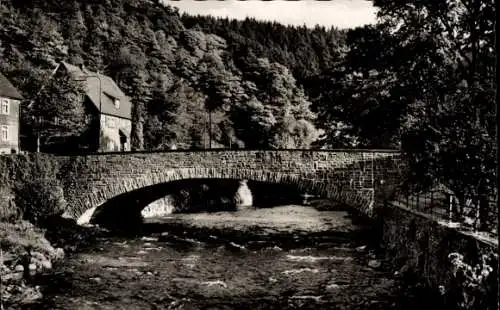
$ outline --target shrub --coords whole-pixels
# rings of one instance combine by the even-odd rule
[[[497,304],[496,301],[492,301],[487,297],[496,294],[496,280],[495,271],[493,267],[496,266],[496,261],[498,257],[495,253],[483,254],[479,263],[474,266],[472,266],[464,262],[464,255],[457,253],[450,253],[449,258],[451,263],[453,276],[457,281],[457,288],[459,291],[456,309],[495,309]]]
[[[54,179],[45,179],[37,179],[23,183],[16,190],[16,203],[22,213],[23,218],[35,224],[43,227],[48,218],[64,213],[65,202],[63,190],[58,181]]]
[[[4,186],[0,186],[0,222],[4,221],[7,222],[12,222],[18,220],[20,217],[20,213],[15,203],[14,195],[11,189]]]

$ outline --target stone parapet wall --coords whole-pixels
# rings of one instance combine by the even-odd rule
[[[339,171],[349,169],[359,171],[372,171],[369,164],[361,165],[359,163],[371,160],[372,156],[375,160],[398,157],[399,153],[389,152],[374,153],[370,152],[340,152],[318,151],[210,151],[176,152],[115,154],[113,153],[98,155],[72,156],[66,158],[83,162],[85,166],[93,167],[94,172],[99,172],[100,169],[105,169],[102,173],[109,177],[120,176],[127,172],[131,174],[141,173],[145,171],[157,172],[165,168],[194,168],[201,167],[220,168],[251,169],[273,171],[278,171],[284,173],[299,173],[303,175],[309,175],[314,178],[328,179],[329,176],[335,175]]]

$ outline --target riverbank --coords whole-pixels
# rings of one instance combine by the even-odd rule
[[[429,292],[439,301],[454,309],[486,309],[490,310],[498,309],[498,272],[497,268],[498,254],[498,244],[465,232],[445,222],[438,221],[434,216],[413,210],[402,205],[390,203],[378,209],[378,213],[382,232],[381,244],[391,265],[397,268],[398,276],[403,278],[405,285],[413,287],[427,287]]]
[[[0,291],[2,304],[5,309],[20,309],[38,302],[43,298],[43,293],[36,279],[40,276],[52,273],[54,268],[62,262],[67,255],[92,244],[96,237],[105,232],[101,229],[80,227],[73,221],[60,218],[53,218],[47,224],[56,229],[42,229],[26,221],[19,220],[13,223],[0,222],[0,246],[2,250],[0,261],[0,272],[1,284]]]
[[[42,295],[39,287],[32,284],[30,280],[37,274],[50,271],[56,263],[64,258],[64,249],[53,247],[45,237],[43,231],[26,221],[20,221],[16,223],[0,223],[0,235],[2,254],[0,267],[1,271],[1,279],[2,289],[0,290],[3,305],[8,309],[14,309],[21,306],[35,302],[42,297]]]

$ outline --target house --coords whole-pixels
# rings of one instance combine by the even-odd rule
[[[94,120],[94,126],[82,141],[86,141],[88,150],[100,152],[119,151],[130,151],[131,147],[130,142],[132,123],[132,104],[128,98],[110,77],[99,73],[90,71],[82,65],[77,66],[61,61],[55,70],[54,75],[63,74],[69,75],[73,79],[82,82],[85,88],[85,95],[81,98],[90,119]]]
[[[19,92],[4,75],[0,72],[0,154],[13,153],[19,153],[19,142],[20,104],[23,98]]]

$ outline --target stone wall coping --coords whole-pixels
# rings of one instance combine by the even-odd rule
[[[185,153],[217,153],[221,152],[242,153],[262,152],[287,153],[291,152],[302,153],[309,153],[313,152],[320,153],[383,153],[400,154],[402,150],[392,149],[324,149],[326,150],[318,149],[210,149],[188,150],[177,149],[175,150],[161,150],[139,151],[117,152],[100,152],[78,153],[73,152],[57,153],[39,153],[42,154],[46,154],[60,156],[91,156],[98,155],[102,156],[109,155],[124,155],[122,156],[140,154]],[[33,153],[25,152],[25,154],[37,154]]]

